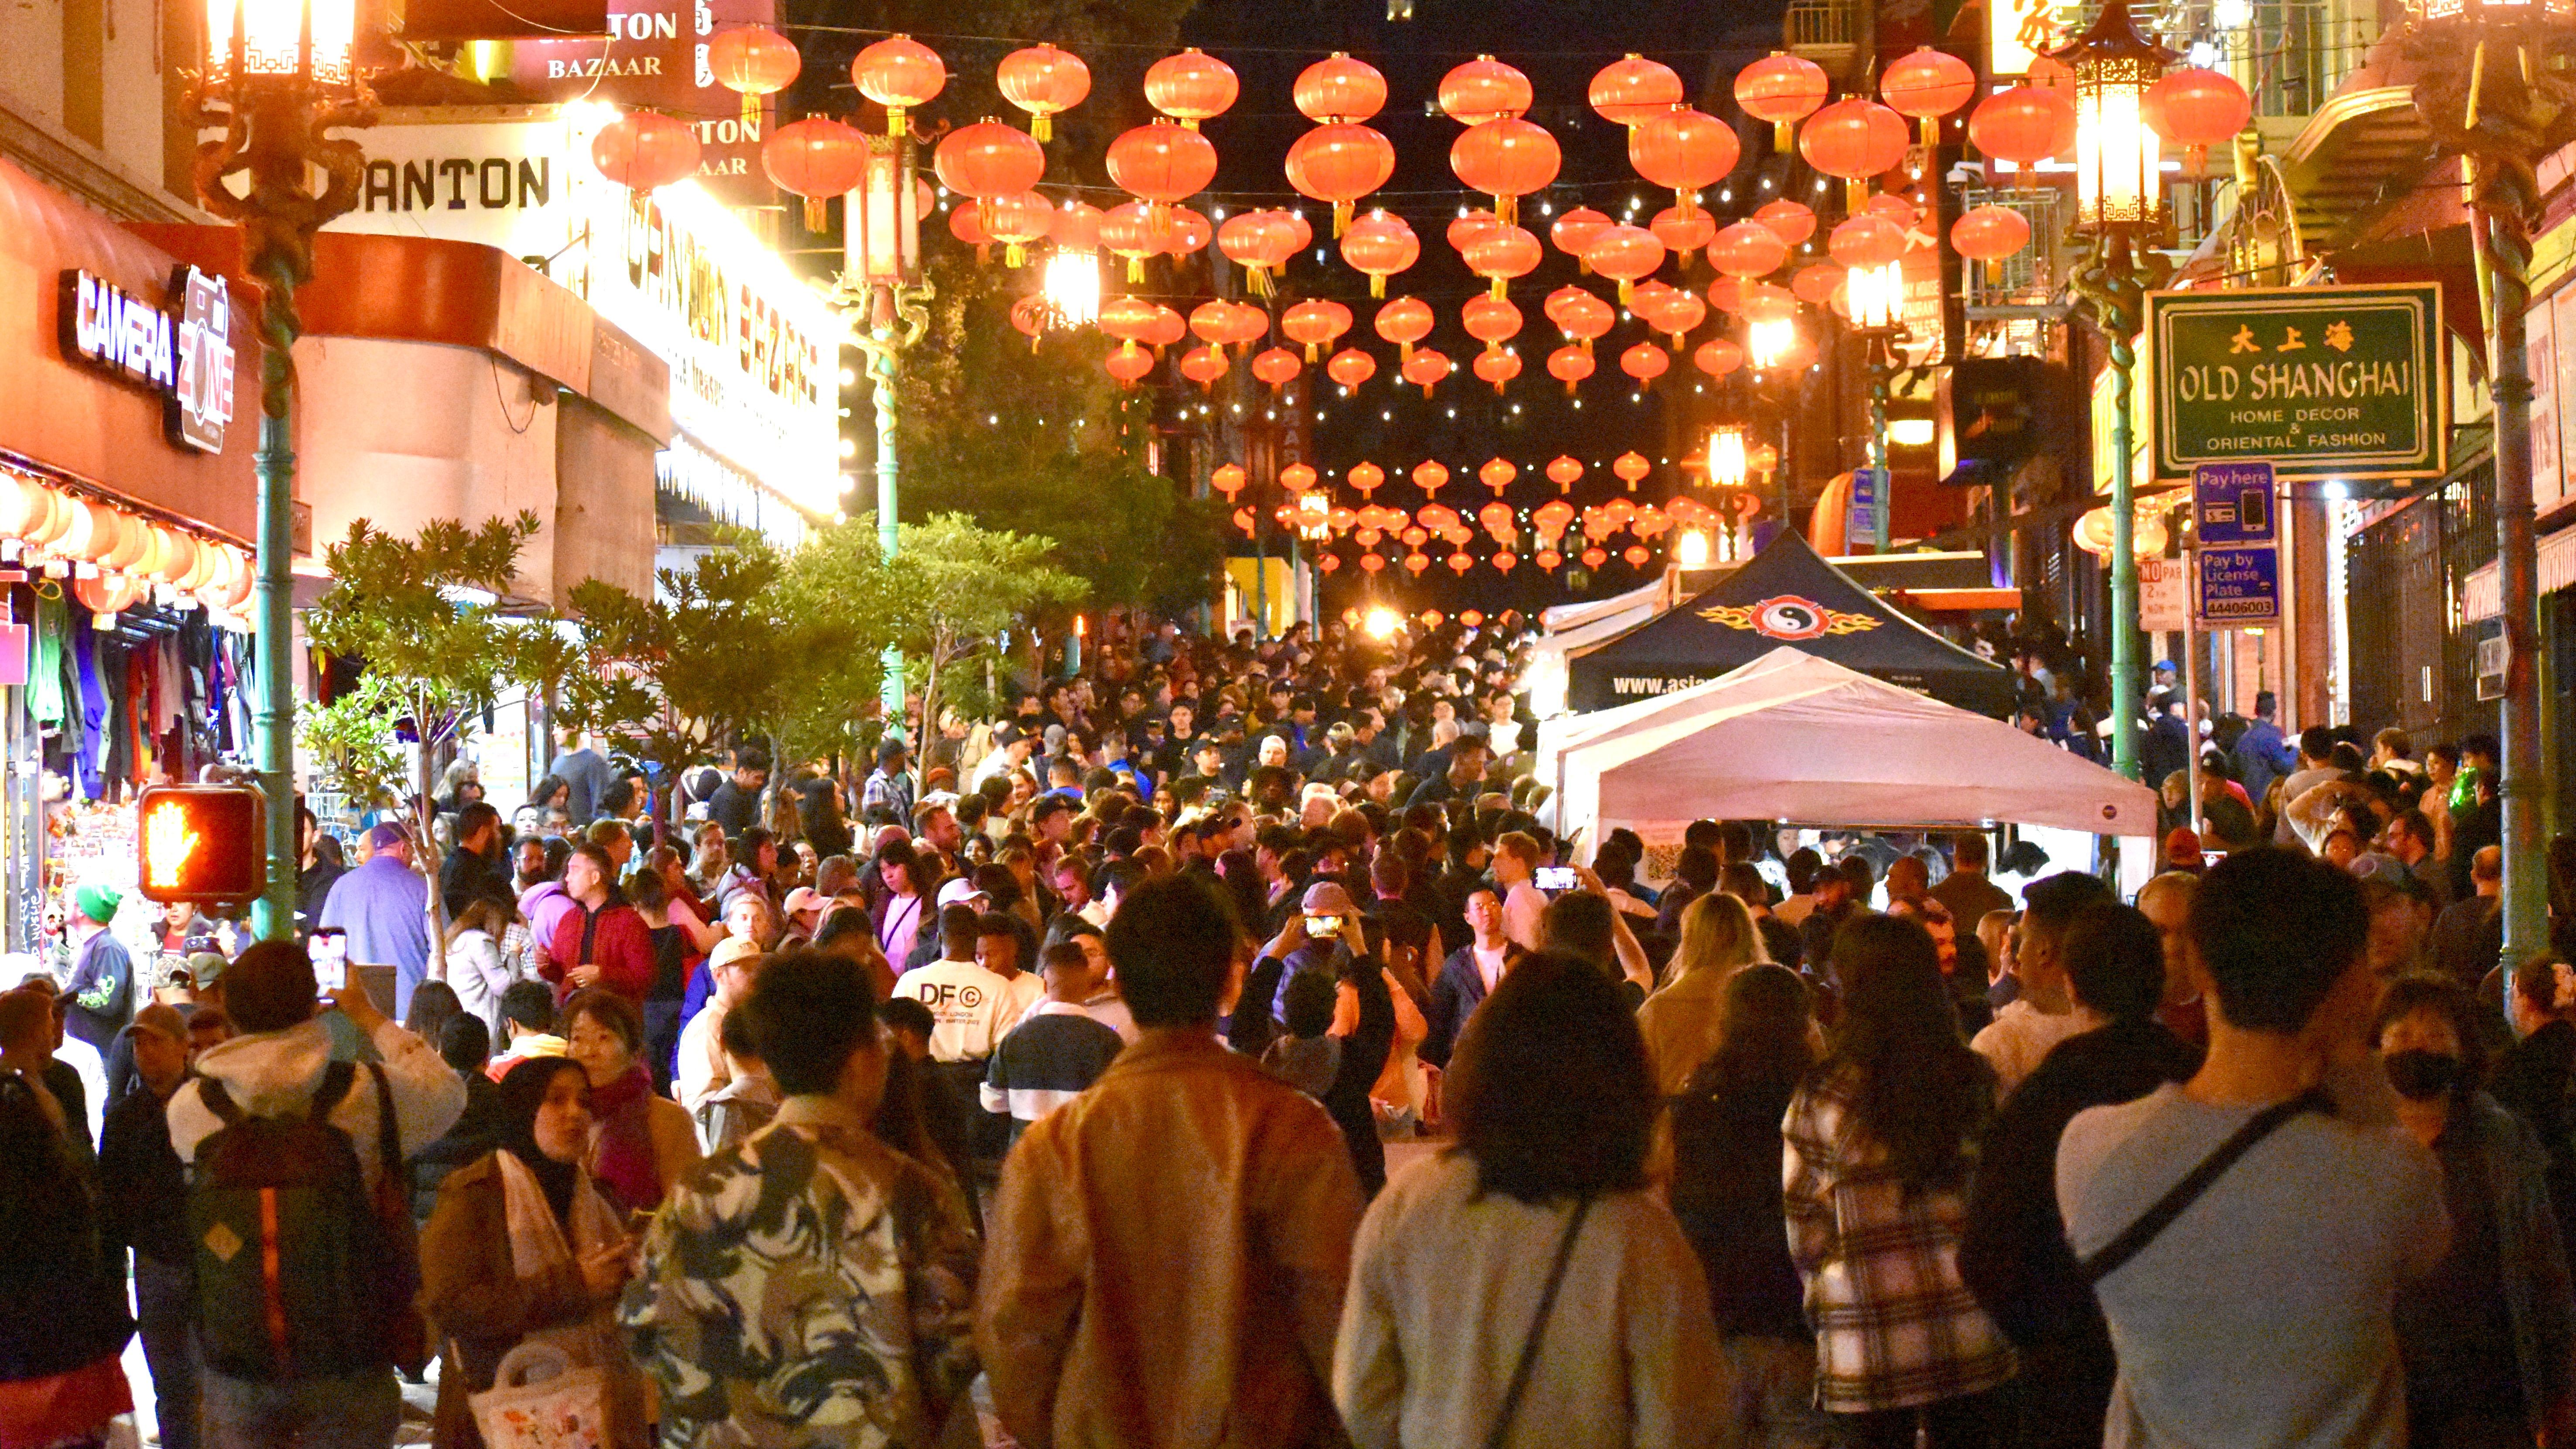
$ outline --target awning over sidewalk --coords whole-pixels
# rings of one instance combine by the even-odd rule
[[[2576,585],[2576,525],[2543,536],[2538,547],[2537,592],[2544,594]],[[2500,616],[2500,577],[2497,563],[2492,561],[2471,573],[2462,584],[2460,602],[2465,620],[2476,623]]]

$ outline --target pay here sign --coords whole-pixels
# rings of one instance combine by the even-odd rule
[[[2154,403],[2153,467],[2158,478],[2188,478],[2199,464],[2268,461],[2282,479],[2359,479],[2437,476],[2444,471],[2448,420],[2438,283],[2372,286],[2149,293],[2145,315]]]

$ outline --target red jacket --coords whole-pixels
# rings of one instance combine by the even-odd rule
[[[563,916],[547,946],[547,958],[540,972],[545,979],[556,984],[559,1001],[574,989],[568,983],[569,970],[579,965],[594,964],[601,968],[598,985],[640,1005],[651,986],[656,964],[656,952],[648,925],[634,907],[619,901],[594,912],[577,907]],[[586,931],[590,935],[589,950],[583,950]]]

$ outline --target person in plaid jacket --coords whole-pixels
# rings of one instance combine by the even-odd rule
[[[1956,1265],[1973,1149],[1995,1105],[1993,1070],[1961,1041],[1930,936],[1912,920],[1869,915],[1843,925],[1831,953],[1844,995],[1833,1051],[1792,1100],[1784,1121],[1784,1206],[1791,1253],[1803,1280],[1807,1315],[1817,1337],[1817,1404],[1842,1419],[1857,1449],[1912,1449],[1921,1423],[1932,1449],[2000,1443],[2007,1422],[1993,1392],[2016,1372],[2012,1348],[1966,1287]]]

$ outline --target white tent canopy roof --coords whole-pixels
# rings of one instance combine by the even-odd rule
[[[1589,842],[1622,825],[1652,835],[1698,818],[1770,819],[1812,824],[1977,827],[1999,821],[2130,837],[2154,835],[2158,800],[2148,788],[1998,721],[1957,708],[1785,646],[1723,676],[1671,695],[1556,722],[1544,744],[1563,822],[1588,827]]]

